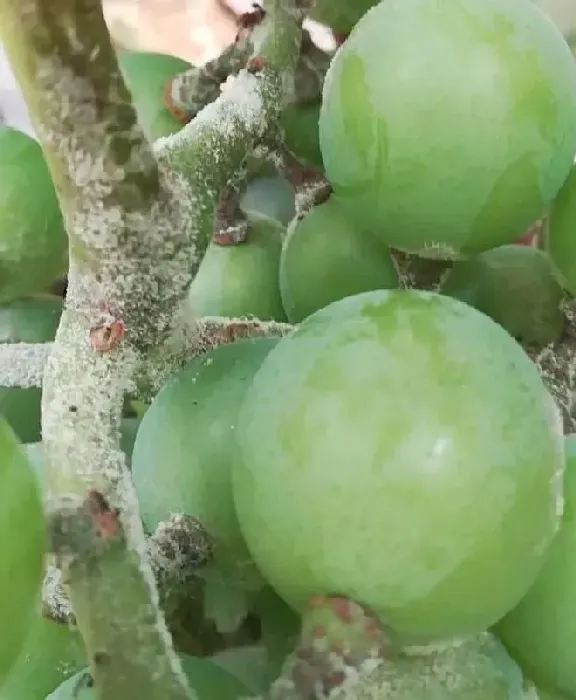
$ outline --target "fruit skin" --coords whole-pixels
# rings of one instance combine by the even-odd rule
[[[560,307],[564,296],[563,291],[556,278],[548,256],[539,249],[523,245],[505,245],[485,252],[468,260],[456,262],[441,287],[441,292],[468,303],[489,316],[501,325],[514,337],[525,342],[545,345],[558,339],[564,327],[564,316]]]
[[[277,176],[257,177],[249,183],[240,201],[240,209],[251,219],[272,219],[286,226],[295,214],[295,195],[294,188],[285,178]]]
[[[180,659],[191,688],[195,691],[198,700],[235,700],[250,696],[250,692],[238,678],[207,659],[180,654]],[[86,671],[82,671],[71,678],[67,680],[45,699],[47,700],[96,700],[89,673]]]
[[[17,299],[0,307],[0,343],[38,343],[49,342],[54,339],[62,311],[63,302],[60,297],[46,295],[27,299]],[[41,407],[41,389],[35,388],[0,387],[0,414],[4,416],[22,442],[31,443],[40,440]]]
[[[332,302],[351,295],[376,289],[398,287],[398,273],[388,249],[376,245],[373,239],[358,230],[352,221],[348,219],[335,199],[331,198],[326,202],[315,207],[301,220],[295,220],[290,226],[282,248],[279,277],[282,302],[289,320],[295,324]]]
[[[574,166],[554,202],[547,220],[545,237],[547,252],[554,265],[561,282],[572,295],[576,294],[576,240],[574,233],[576,226],[576,168]]]
[[[310,13],[309,14],[310,18],[329,27],[334,31],[341,34],[347,34],[364,14],[372,7],[377,4],[378,0],[316,0]]]
[[[576,562],[573,554],[576,547],[576,435],[567,435],[566,440],[566,468],[564,478],[564,490],[565,506],[561,527],[551,547],[543,568],[535,583],[521,601],[496,627],[496,631],[510,652],[537,684],[566,694],[570,697],[576,695],[576,669],[573,663],[573,653],[576,642],[576,604],[573,593],[576,586]]]
[[[37,615],[32,625],[22,651],[4,683],[0,687],[0,700],[42,700],[64,681],[84,667],[86,663],[81,636],[78,631],[65,624],[55,622]]]
[[[184,513],[197,518],[217,541],[217,558],[223,566],[233,561],[238,579],[252,581],[255,577],[260,584],[261,577],[253,571],[235,515],[231,482],[231,463],[234,458],[234,435],[239,407],[252,378],[266,356],[279,341],[274,338],[256,338],[242,340],[215,348],[204,356],[190,361],[158,394],[142,419],[132,454],[132,476],[139,500],[141,514],[145,525],[151,532],[172,513]]]
[[[576,151],[576,64],[562,35],[534,4],[521,0],[461,0],[457,3],[416,0],[386,0],[364,15],[336,55],[326,76],[319,127],[321,148],[327,177],[353,214],[380,239],[394,247],[426,256],[448,258],[477,253],[512,241],[543,213],[567,177]],[[426,133],[425,144],[419,136]]]
[[[320,149],[319,132],[318,126],[320,111],[320,102],[300,105],[296,104],[288,106],[283,112],[280,120],[284,135],[285,143],[289,149],[303,164],[323,168],[322,154]]]
[[[244,646],[225,650],[216,654],[209,658],[211,662],[227,671],[238,678],[249,689],[252,694],[256,695],[264,693],[267,688],[267,654],[265,649],[260,646]]]
[[[0,492],[2,500],[0,515],[0,547],[2,554],[0,562],[0,619],[5,633],[0,638],[0,681],[4,678],[16,660],[26,641],[40,588],[42,577],[45,542],[44,519],[40,493],[34,472],[6,421],[0,418]]]
[[[284,229],[277,222],[264,218],[251,220],[245,243],[229,246],[222,246],[215,243],[210,244],[189,290],[188,303],[190,309],[197,317],[210,316],[223,316],[227,317],[254,316],[262,320],[286,321],[286,315],[281,301],[278,278],[279,263]]]
[[[42,149],[35,139],[20,131],[8,126],[0,126],[0,185],[1,196],[0,217],[0,303],[21,296],[44,291],[54,280],[67,269],[67,237],[57,196]]]
[[[354,687],[355,700],[424,700],[539,700],[533,689],[525,686],[522,672],[495,637],[487,632],[476,637],[452,641],[436,650],[430,650],[420,655],[412,654],[403,654],[387,660],[360,684]],[[352,696],[343,689],[333,696],[334,700],[343,700]]]
[[[167,109],[164,100],[164,89],[170,79],[192,67],[190,63],[178,57],[161,53],[141,51],[124,51],[118,55],[119,66],[127,86],[131,93],[140,123],[148,137],[153,140],[173,134],[182,128],[183,123],[174,117]]]
[[[564,444],[560,414],[532,362],[510,335],[486,316],[459,301],[429,292],[395,290],[369,292],[339,301],[310,316],[271,351],[254,378],[241,409],[236,432],[237,456],[232,474],[237,518],[253,559],[267,581],[298,610],[309,595],[339,592],[373,608],[403,639],[427,640],[481,631],[498,620],[517,603],[535,579],[558,524],[564,462]]]

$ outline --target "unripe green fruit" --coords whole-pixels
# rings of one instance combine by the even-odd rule
[[[0,497],[2,501],[0,520],[0,617],[3,633],[0,637],[0,682],[4,679],[17,659],[25,644],[33,618],[42,580],[45,541],[44,518],[40,493],[35,474],[13,432],[4,420],[0,417]]]
[[[347,34],[364,14],[372,7],[377,4],[378,0],[315,0],[310,14],[310,18],[329,27],[334,31],[341,34]]]
[[[249,182],[240,201],[240,209],[252,220],[264,218],[275,220],[286,227],[295,214],[295,195],[294,188],[285,178],[277,176],[270,176],[266,177],[259,177]]]
[[[301,220],[296,220],[291,224],[284,242],[280,262],[280,287],[283,305],[289,320],[295,324],[332,302],[357,293],[398,286],[398,273],[388,249],[378,245],[355,226],[354,221],[349,220],[335,198],[331,198],[326,202],[315,207]]]
[[[574,595],[576,588],[576,560],[574,556],[576,545],[576,435],[568,435],[566,439],[566,467],[564,481],[565,508],[560,530],[553,542],[543,568],[535,583],[516,608],[507,615],[496,627],[496,631],[513,656],[536,682],[547,688],[561,692],[571,697],[576,695],[576,666],[573,662],[573,656],[576,645],[576,599]]]
[[[267,654],[265,649],[260,646],[247,646],[228,649],[218,653],[210,658],[211,662],[235,676],[249,689],[252,694],[257,695],[265,692],[267,688]]]
[[[223,246],[213,242],[209,246],[189,290],[188,301],[190,310],[198,317],[211,316],[237,317],[242,316],[254,316],[262,320],[286,321],[286,317],[280,294],[278,276],[279,263],[284,229],[276,222],[270,219],[252,219],[245,241],[237,245]]]
[[[312,315],[270,352],[255,376],[242,405],[236,431],[237,457],[232,475],[237,518],[254,561],[268,582],[298,610],[310,596],[337,592],[370,607],[404,639],[427,640],[483,631],[515,606],[536,578],[558,525],[564,463],[564,442],[560,415],[534,364],[510,335],[488,317],[460,302],[435,293],[396,290],[368,292],[338,301]]]
[[[4,683],[0,687],[0,700],[42,700],[68,678],[75,674],[86,665],[85,655],[81,636],[78,631],[68,626],[37,615],[31,626],[27,639],[17,660]]]
[[[0,303],[22,296],[44,291],[67,268],[67,237],[57,196],[42,149],[35,139],[20,131],[8,126],[0,126]]]
[[[576,150],[576,63],[560,32],[533,3],[522,0],[438,0],[384,0],[362,18],[333,59],[325,81],[320,122],[320,142],[326,175],[357,221],[390,246],[427,257],[451,258],[480,252],[512,241],[543,214],[569,173]]]
[[[249,697],[251,693],[239,679],[208,659],[181,654],[180,659],[189,684],[198,700],[236,700]],[[61,684],[46,700],[96,700],[94,689],[92,685],[90,676],[87,671],[82,671]]]
[[[266,356],[279,340],[270,338],[244,339],[218,347],[202,357],[193,360],[169,381],[156,397],[142,419],[132,454],[132,476],[139,500],[143,520],[150,533],[173,512],[196,516],[217,542],[216,560],[227,568],[232,563],[237,580],[262,580],[254,571],[238,526],[233,501],[230,470],[235,453],[234,438],[239,407],[252,378]]]
[[[167,54],[143,51],[124,51],[118,55],[119,66],[132,97],[139,121],[147,136],[152,140],[173,134],[182,128],[183,123],[174,117],[168,110],[165,103],[164,91],[167,84],[170,79],[192,67],[190,63],[178,57]]]
[[[319,139],[319,127],[320,103],[293,105],[286,108],[280,118],[286,144],[289,149],[302,163],[322,169],[323,165]]]
[[[501,325],[514,337],[525,342],[545,345],[558,339],[564,329],[564,316],[560,307],[564,296],[563,291],[556,278],[548,256],[537,248],[520,245],[505,245],[485,252],[468,260],[456,262],[441,287],[441,292],[465,302],[486,314]]]
[[[570,700],[570,697],[561,694],[556,692],[552,692],[547,689],[545,690],[540,687],[537,690],[537,700]]]
[[[62,298],[54,296],[43,296],[34,298],[15,300],[0,307],[0,343],[38,343],[49,342],[54,339],[62,311]],[[0,387],[0,415],[3,415],[22,442],[30,443],[40,441],[41,405],[41,389],[35,388]]]
[[[552,206],[547,222],[546,241],[547,251],[559,276],[560,281],[572,295],[576,295],[576,237],[573,233],[576,229],[576,167],[574,167],[555,200]]]
[[[419,654],[406,654],[388,659],[373,672],[362,679],[358,686],[354,686],[347,692],[344,688],[333,695],[333,700],[343,700],[352,697],[356,700],[538,700],[532,689],[525,687],[522,671],[508,655],[503,647],[491,634],[484,633],[475,638],[454,641],[434,650],[429,650]]]

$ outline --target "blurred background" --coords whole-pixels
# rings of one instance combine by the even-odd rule
[[[250,9],[251,0],[103,0],[105,15],[113,38],[118,45],[125,48],[147,50],[175,54],[199,66],[218,55],[234,38],[236,31],[234,16]],[[25,106],[0,44],[0,121],[32,133]],[[566,36],[576,32],[576,0],[535,0]]]

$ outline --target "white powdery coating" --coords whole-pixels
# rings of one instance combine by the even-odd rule
[[[154,149],[157,155],[161,155],[170,150],[186,148],[186,144],[195,142],[207,132],[217,131],[221,139],[227,140],[237,135],[239,130],[251,132],[257,135],[264,132],[266,128],[265,111],[261,93],[262,82],[255,76],[246,71],[242,71],[219,97],[219,98],[202,109],[191,122],[174,134],[157,139],[154,144]]]
[[[0,387],[13,387],[28,388],[41,386],[45,366],[53,343],[41,343],[35,344],[17,343],[15,344],[0,344]]]

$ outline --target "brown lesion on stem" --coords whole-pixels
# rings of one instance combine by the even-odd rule
[[[230,181],[222,191],[215,209],[214,218],[212,242],[223,247],[236,245],[245,242],[249,224],[246,216],[239,204],[243,186],[241,176]]]
[[[265,18],[265,10],[257,3],[253,3],[252,11],[241,14],[235,18],[238,29],[234,42],[225,48],[220,55],[200,67],[193,67],[179,74],[168,81],[165,87],[164,98],[167,109],[182,123],[187,123],[197,115],[204,107],[212,102],[219,96],[222,83],[248,65],[253,49],[252,32]]]
[[[350,678],[359,675],[365,662],[370,662],[373,669],[389,657],[390,642],[387,632],[376,616],[360,603],[342,595],[312,596],[302,615],[302,626],[299,640],[293,654],[286,660],[281,675],[273,684],[265,696],[265,700],[323,700],[328,698]]]

